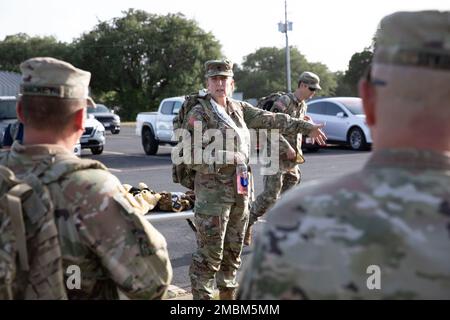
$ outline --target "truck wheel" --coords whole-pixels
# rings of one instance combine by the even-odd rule
[[[144,151],[147,155],[154,155],[156,154],[158,150],[159,144],[155,137],[153,133],[149,128],[145,127],[142,132],[142,144]]]
[[[92,147],[91,150],[92,154],[97,155],[101,154],[103,152],[104,148],[105,147],[101,146],[99,147]]]

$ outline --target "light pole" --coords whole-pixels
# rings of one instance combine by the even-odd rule
[[[287,91],[291,93],[291,85],[290,64],[290,53],[288,39],[288,31],[292,31],[292,22],[288,21],[287,18],[287,0],[285,0],[285,22],[279,22],[278,24],[278,28],[280,32],[285,33],[286,45],[286,77]]]

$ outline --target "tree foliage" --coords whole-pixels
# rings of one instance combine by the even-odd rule
[[[19,67],[20,63],[30,58],[38,56],[48,56],[60,59],[68,59],[71,50],[70,45],[62,42],[58,42],[53,36],[37,37],[30,37],[29,35],[22,33],[6,36],[3,41],[0,41],[0,70],[6,71],[19,72]]]
[[[235,73],[236,91],[243,91],[245,99],[252,98],[259,98],[275,91],[287,91],[286,78],[285,55],[285,49],[273,47],[263,47],[250,54],[245,57],[241,68],[238,68]],[[290,47],[291,69],[291,85],[293,90],[297,87],[299,75],[305,71],[311,71],[319,75],[323,90],[319,91],[317,95],[324,96],[332,95],[336,86],[334,74],[322,63],[309,63],[296,47]]]
[[[343,74],[341,73],[337,74],[338,86],[336,90],[336,95],[341,96],[358,96],[358,83],[364,72],[372,60],[373,52],[366,48],[364,51],[353,54],[349,62],[349,66],[347,71]]]
[[[197,91],[203,86],[204,61],[221,57],[220,44],[211,33],[207,33],[200,29],[195,21],[186,19],[182,14],[169,14],[165,16],[150,14],[144,11],[129,9],[122,17],[100,23],[90,32],[85,34],[76,41],[74,59],[77,65],[91,72],[92,76],[91,86],[95,96],[108,97],[109,102],[121,107],[121,115],[128,119],[134,119],[138,112],[156,109],[162,99],[171,96],[185,95],[190,92]]]
[[[39,56],[49,56],[64,60],[92,73],[91,93],[98,102],[120,107],[120,114],[124,120],[134,120],[137,112],[155,110],[162,99],[172,96],[184,95],[196,91],[204,86],[204,61],[222,57],[220,44],[211,33],[203,31],[195,20],[186,19],[182,14],[155,15],[139,10],[130,9],[121,16],[108,21],[101,21],[90,31],[82,35],[71,43],[58,42],[53,36],[32,37],[22,33],[7,36],[0,44],[0,70],[18,72],[20,63],[29,58]],[[243,92],[245,99],[262,97],[276,91],[286,91],[285,48],[263,47],[244,57],[242,66],[235,66],[236,91]],[[372,58],[373,49],[376,45],[376,39],[374,35],[371,47],[354,54],[349,62],[349,69],[345,72],[331,73],[323,63],[310,63],[296,47],[290,47],[292,91],[297,87],[298,77],[303,71],[312,71],[320,76],[322,89],[317,96],[357,96],[357,83]]]

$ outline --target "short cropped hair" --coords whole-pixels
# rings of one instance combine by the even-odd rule
[[[61,132],[69,125],[76,111],[86,107],[87,103],[85,99],[62,99],[57,97],[37,96],[28,96],[26,95],[21,97],[22,111],[25,124],[38,130],[42,130],[50,128],[56,132]]]

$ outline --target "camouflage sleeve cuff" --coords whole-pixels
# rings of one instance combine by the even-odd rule
[[[297,122],[297,133],[300,133],[305,135],[309,135],[314,127],[315,126],[311,123],[304,120],[299,119],[295,119]]]

